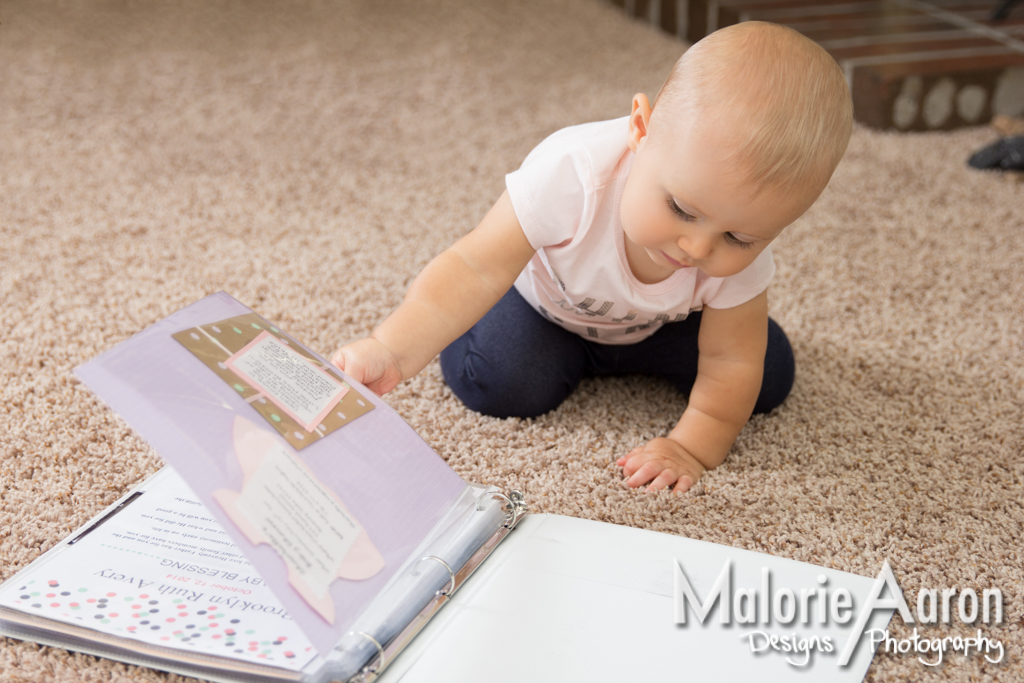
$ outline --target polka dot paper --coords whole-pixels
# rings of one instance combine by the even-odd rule
[[[331,366],[324,364],[283,332],[253,312],[210,324],[200,325],[177,332],[171,336],[229,385],[295,449],[299,451],[374,408],[342,379]]]
[[[129,650],[135,642],[300,671],[315,656],[314,650],[249,562],[239,553],[217,522],[208,516],[179,477],[168,469],[163,472],[159,487],[152,487],[76,542],[73,552],[56,553],[0,592],[0,604],[22,613],[123,638]]]

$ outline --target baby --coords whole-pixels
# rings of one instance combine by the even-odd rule
[[[415,280],[402,304],[367,338],[340,348],[331,359],[337,366],[381,395],[417,373],[440,352],[444,379],[469,408],[498,417],[534,417],[556,408],[585,377],[637,373],[665,377],[689,398],[680,420],[666,437],[656,438],[618,459],[629,486],[686,492],[706,470],[721,464],[751,414],[770,411],[787,397],[793,382],[793,354],[784,332],[768,317],[767,288],[775,270],[769,246],[782,230],[803,214],[823,191],[847,146],[852,126],[852,106],[848,86],[836,62],[820,47],[789,28],[759,22],[747,22],[719,30],[691,47],[676,64],[652,107],[644,94],[635,95],[629,117],[566,128],[545,139],[506,180],[506,190],[476,228],[432,261]]]

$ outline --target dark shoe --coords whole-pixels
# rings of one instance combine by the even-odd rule
[[[992,144],[978,151],[969,158],[968,164],[974,168],[983,169],[1024,170],[1024,136],[1016,136],[1003,138]]]

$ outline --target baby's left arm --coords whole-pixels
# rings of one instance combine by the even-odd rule
[[[617,464],[622,467],[629,486],[638,487],[650,482],[648,490],[658,490],[674,485],[674,493],[683,493],[695,484],[704,471],[718,466],[724,459],[739,433],[750,417],[759,394],[762,380],[768,328],[767,291],[737,307],[726,309],[703,308],[698,340],[699,350],[698,374],[686,408],[679,422],[666,438],[656,438],[618,459]]]

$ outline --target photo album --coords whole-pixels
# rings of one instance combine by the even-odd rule
[[[213,681],[372,681],[675,680],[703,675],[721,679],[861,681],[874,654],[867,632],[885,628],[892,614],[875,579],[754,552],[630,527],[529,511],[520,493],[463,481],[385,401],[225,292],[208,296],[155,324],[74,370],[79,379],[153,447],[167,465],[0,586],[0,635]]]

